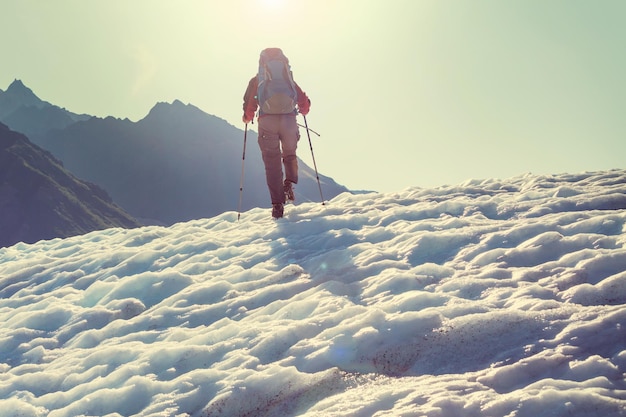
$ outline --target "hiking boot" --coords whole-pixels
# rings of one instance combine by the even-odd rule
[[[287,202],[294,202],[295,200],[295,196],[292,182],[288,180],[284,180],[284,189],[285,197]]]
[[[271,205],[273,206],[272,213],[272,217],[276,219],[281,218],[283,217],[284,209],[284,205],[281,203]]]

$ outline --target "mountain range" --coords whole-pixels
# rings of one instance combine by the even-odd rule
[[[54,155],[77,177],[96,184],[106,190],[114,202],[144,224],[170,225],[181,221],[214,216],[223,212],[238,209],[242,163],[245,163],[245,180],[243,184],[242,210],[271,206],[265,180],[265,171],[257,144],[257,133],[252,131],[247,131],[245,161],[243,157],[244,132],[215,116],[207,114],[195,106],[175,100],[171,103],[157,103],[144,118],[136,122],[110,117],[102,118],[73,113],[40,99],[19,80],[15,80],[4,92],[0,91],[0,120],[12,129],[28,136],[31,141]],[[315,171],[300,160],[300,181],[296,189],[297,201],[321,201]],[[329,199],[348,190],[330,178],[319,174],[324,198]]]
[[[22,81],[16,79],[9,86],[6,91],[0,90],[0,120],[13,130],[23,133],[32,140],[52,129],[60,129],[78,121],[87,120],[92,117],[85,114],[79,115],[42,100],[34,94],[32,90],[24,85]]]
[[[91,231],[115,227],[131,228],[141,226],[137,221],[116,205],[105,191],[96,185],[81,181],[64,169],[61,163],[48,152],[33,144],[22,134],[13,131],[0,122],[0,247],[9,246],[19,242],[33,243],[39,240],[80,235]]]

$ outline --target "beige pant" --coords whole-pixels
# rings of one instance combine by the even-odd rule
[[[265,115],[259,119],[258,123],[259,127],[259,133],[258,140],[265,166],[267,184],[269,189],[272,204],[285,203],[284,184],[284,180],[296,183],[298,182],[298,166],[296,153],[297,145],[300,135],[295,115],[289,114],[284,115]],[[283,178],[283,164],[285,175]]]

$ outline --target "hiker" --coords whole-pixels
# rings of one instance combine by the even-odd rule
[[[272,206],[272,217],[282,218],[286,201],[294,201],[293,185],[298,183],[298,166],[296,153],[297,143],[300,136],[296,118],[298,112],[305,115],[309,112],[310,104],[309,98],[295,82],[287,58],[279,48],[266,48],[260,54],[258,74],[250,80],[244,96],[243,111],[243,123],[252,123],[257,107],[259,108],[258,121],[258,141],[265,167],[266,179],[270,194]],[[285,174],[283,178],[283,163]]]

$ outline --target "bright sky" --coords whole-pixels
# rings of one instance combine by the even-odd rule
[[[624,167],[626,156],[626,24],[626,1],[620,0],[298,0],[175,0],[9,0],[3,4],[0,20],[0,89],[4,90],[18,77],[42,99],[74,112],[139,120],[158,102],[181,99],[244,129],[241,119],[242,96],[249,80],[256,72],[259,52],[266,47],[279,46],[289,58],[296,80],[313,101],[308,125],[323,135],[312,138],[318,169],[351,189],[398,191],[409,186],[434,186],[458,183],[471,178],[505,178],[523,173],[552,174]],[[310,164],[310,151],[305,135],[298,154]]]

